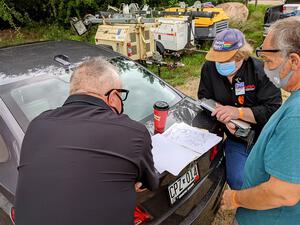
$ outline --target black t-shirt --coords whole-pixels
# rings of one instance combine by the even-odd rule
[[[263,68],[263,62],[251,57],[248,60],[244,61],[241,67],[233,79],[231,84],[228,79],[228,78],[221,75],[217,72],[214,62],[207,61],[204,64],[201,71],[201,78],[198,91],[198,99],[204,98],[213,99],[223,105],[228,105],[238,107],[250,107],[258,124],[251,124],[255,131],[255,140],[256,140],[261,131],[261,130],[271,116],[280,106],[282,102],[280,89],[276,88],[269,80],[265,74]],[[236,141],[243,142],[242,140],[234,136],[226,128],[225,131],[228,137]]]
[[[42,113],[30,123],[23,141],[20,160],[18,185],[16,195],[16,225],[133,225],[134,209],[136,205],[136,194],[134,186],[138,180],[151,190],[158,188],[158,179],[155,173],[151,150],[151,138],[145,126],[132,120],[127,115],[117,115],[102,100],[92,96],[84,95],[74,95],[69,97],[62,107]]]

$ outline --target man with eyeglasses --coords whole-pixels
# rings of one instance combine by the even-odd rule
[[[32,121],[28,128],[23,141],[20,160],[18,184],[16,194],[16,225],[106,225],[133,225],[134,209],[136,205],[136,192],[142,191],[146,188],[153,190],[158,187],[158,179],[155,172],[151,149],[151,138],[145,126],[132,120],[128,116],[123,114],[123,102],[127,98],[129,91],[122,88],[120,77],[115,67],[102,58],[93,58],[81,64],[73,73],[70,82],[70,95],[62,107],[44,112]]]
[[[243,187],[241,191],[226,190],[223,195],[222,206],[223,209],[237,209],[236,220],[235,224],[244,225],[298,225],[300,216],[300,143],[299,139],[300,131],[300,23],[300,17],[291,17],[278,21],[273,24],[261,48],[257,50],[257,55],[264,60],[264,70],[271,81],[274,85],[291,93],[289,97],[274,115],[273,115],[265,126],[258,140],[252,150],[247,160],[245,167]]]
[[[198,91],[198,99],[205,98],[215,100],[218,104],[212,115],[225,125],[224,127],[227,138],[225,142],[226,170],[227,182],[231,189],[239,190],[242,187],[244,166],[252,145],[233,134],[235,130],[234,125],[229,121],[233,119],[240,119],[249,122],[255,133],[253,144],[259,135],[263,126],[271,116],[281,105],[281,95],[280,90],[273,85],[266,76],[263,69],[263,63],[252,56],[253,49],[245,39],[244,35],[240,30],[234,29],[226,29],[218,34],[215,39],[212,47],[206,56],[207,61],[204,64],[201,71],[201,78]]]

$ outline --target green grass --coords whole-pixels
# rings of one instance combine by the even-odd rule
[[[97,27],[95,26],[86,34],[79,36],[72,31],[69,27],[64,27],[57,24],[41,24],[35,23],[20,29],[20,36],[17,31],[10,30],[6,32],[2,31],[4,37],[0,39],[0,47],[10,45],[14,45],[24,43],[37,41],[54,40],[74,40],[87,42],[95,44],[94,35],[96,31]]]
[[[236,28],[241,30],[245,35],[250,44],[255,48],[261,45],[263,41],[263,24],[264,16],[266,9],[271,6],[263,5],[257,5],[257,7],[256,8],[254,4],[249,4],[248,8],[249,10],[249,15],[248,20],[244,23],[237,24],[233,23],[230,24],[230,27]]]
[[[181,56],[180,61],[185,66],[172,69],[168,67],[161,67],[161,78],[162,78],[172,85],[175,86],[184,84],[187,79],[191,77],[199,77],[200,73],[201,64],[203,63],[205,59],[204,60],[205,55],[200,53],[196,53],[194,54]],[[148,69],[157,74],[158,74],[158,68],[155,66],[148,66]],[[175,61],[170,58],[166,58],[165,61],[169,63],[171,63]]]
[[[94,44],[94,37],[96,32],[97,26],[93,26],[91,30],[86,34],[82,36],[76,35],[69,27],[65,27],[55,24],[39,24],[35,23],[21,29],[20,28],[21,36],[16,33],[6,34],[6,37],[2,37],[0,32],[0,47],[3,46],[35,41],[50,40],[63,40],[65,39],[82,41],[92,43]],[[179,61],[185,65],[184,67],[180,67],[173,69],[166,67],[161,67],[161,77],[173,86],[184,84],[189,77],[198,77],[200,73],[200,68],[205,59],[204,54],[198,53],[181,56]],[[230,24],[230,27],[234,27],[239,29],[245,33],[247,39],[254,48],[258,47],[263,42],[263,22],[265,10],[270,6],[262,5],[258,5],[255,9],[255,5],[251,4],[249,6],[249,17],[246,23],[238,24]],[[147,66],[150,70],[157,74],[158,70],[156,66]],[[204,43],[202,49],[209,49],[211,43]],[[170,63],[175,60],[169,57],[168,57],[163,60]]]

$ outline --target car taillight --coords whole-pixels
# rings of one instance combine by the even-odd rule
[[[15,209],[13,206],[11,209],[11,219],[14,224],[15,224]]]
[[[131,57],[133,55],[132,51],[132,47],[131,43],[127,43],[127,53],[128,57]]]
[[[216,156],[218,152],[218,145],[214,146],[211,150],[210,157],[210,161],[212,161]]]
[[[197,174],[194,178],[194,182],[196,182],[200,180],[200,176],[198,175]]]
[[[137,206],[135,207],[134,216],[134,224],[136,225],[140,225],[148,221],[152,220],[152,216],[145,210],[139,206]]]

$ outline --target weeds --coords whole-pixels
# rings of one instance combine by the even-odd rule
[[[254,7],[256,6],[252,4],[248,5],[249,12],[249,16],[247,21],[243,23],[238,24],[234,23],[231,23],[230,26],[231,27],[239,29],[245,34],[247,39],[251,45],[255,48],[259,46],[260,46],[263,41],[263,32],[264,16],[266,9],[270,6],[264,5],[257,5],[257,7]]]
[[[187,55],[183,56],[180,58],[180,62],[185,65],[182,67],[178,67],[174,69],[171,69],[167,67],[161,67],[161,78],[162,78],[172,85],[175,86],[184,84],[186,80],[187,79],[191,77],[197,77],[201,74],[200,73],[201,64],[204,62],[205,58],[204,54],[196,53],[198,54]],[[150,66],[147,68],[157,74],[158,68],[155,66]],[[168,58],[164,59],[169,63],[175,62],[174,61],[174,59]]]

